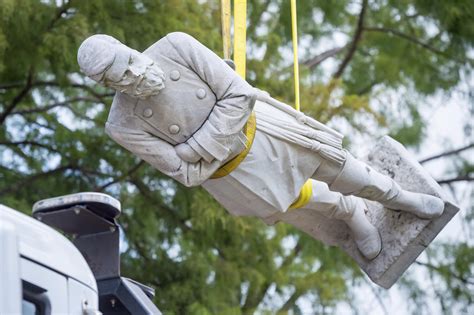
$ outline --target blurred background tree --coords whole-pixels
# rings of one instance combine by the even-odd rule
[[[188,32],[219,54],[222,49],[220,30],[220,10],[218,1],[182,0],[0,0],[0,195],[2,203],[28,213],[36,200],[81,191],[102,191],[117,197],[123,204],[122,224],[126,234],[123,251],[124,274],[157,288],[156,303],[165,314],[331,314],[339,312],[367,313],[367,305],[359,304],[360,292],[372,294],[379,310],[389,313],[384,305],[389,294],[370,285],[354,263],[338,249],[327,247],[284,224],[268,227],[255,218],[233,218],[200,188],[188,189],[165,177],[112,142],[103,132],[113,92],[99,87],[80,73],[76,61],[76,51],[82,40],[94,33],[108,33],[134,49],[143,50],[170,31]],[[365,138],[389,133],[416,152],[432,132],[427,128],[435,99],[438,104],[456,97],[468,114],[453,127],[464,128],[462,147],[455,147],[449,142],[443,144],[444,152],[423,152],[423,163],[442,161],[441,183],[447,186],[466,207],[461,214],[460,239],[436,241],[396,286],[407,298],[408,309],[415,314],[430,313],[433,309],[447,313],[473,313],[474,267],[474,218],[472,182],[474,178],[472,123],[473,115],[474,2],[470,0],[443,1],[415,0],[342,0],[326,1],[307,0],[298,2],[303,111],[347,134],[347,144],[355,149]],[[255,0],[249,1],[248,24],[248,82],[291,104],[293,97],[289,0]]]

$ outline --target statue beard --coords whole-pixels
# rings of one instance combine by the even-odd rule
[[[127,78],[109,85],[118,91],[140,99],[145,99],[155,95],[158,95],[165,86],[164,81],[165,78],[164,73],[161,68],[154,64],[146,67],[146,70],[141,74],[134,71],[134,69],[127,70],[128,73]]]
[[[135,96],[139,98],[147,98],[153,95],[158,95],[163,88],[165,87],[164,82],[165,77],[163,71],[159,67],[155,65],[150,65],[146,70],[141,79],[136,86],[135,91]]]

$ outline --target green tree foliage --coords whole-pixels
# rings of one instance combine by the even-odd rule
[[[168,32],[181,31],[190,33],[216,52],[221,52],[219,1],[181,0],[0,0],[0,195],[4,204],[28,213],[35,201],[52,196],[83,191],[102,191],[119,198],[123,205],[122,224],[126,234],[123,262],[124,274],[157,288],[155,303],[167,314],[253,314],[257,309],[263,314],[301,314],[297,301],[302,297],[311,301],[314,313],[331,313],[340,301],[351,301],[354,288],[365,281],[362,274],[350,259],[339,250],[325,246],[286,225],[267,226],[257,219],[232,217],[200,188],[188,189],[165,177],[108,139],[103,129],[113,94],[111,90],[101,88],[80,74],[76,61],[76,51],[82,40],[94,33],[109,33],[134,49],[143,50]],[[418,146],[426,136],[425,119],[418,110],[428,96],[453,92],[460,82],[473,75],[474,2],[469,0],[443,1],[414,0],[306,1],[298,1],[303,109],[325,123],[336,118],[364,131],[367,120],[377,124],[408,145]],[[254,85],[289,103],[293,102],[289,0],[255,0],[249,1],[248,24],[248,79]],[[428,269],[443,309],[472,310],[472,291],[474,287],[474,260],[472,242],[433,245],[428,255],[430,261],[417,263]],[[473,163],[458,155],[473,145],[445,154],[455,162],[450,182],[472,179]],[[401,284],[416,301],[423,301],[424,295],[414,278],[406,277]],[[389,92],[399,96],[390,105],[379,100]],[[473,208],[464,216],[471,234],[473,230]]]

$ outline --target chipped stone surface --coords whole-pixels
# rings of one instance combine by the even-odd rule
[[[372,261],[366,260],[359,252],[344,222],[328,219],[309,210],[300,209],[278,214],[266,219],[267,224],[273,224],[279,221],[288,223],[329,245],[340,246],[347,254],[351,256],[375,283],[387,289],[391,287],[459,210],[459,209],[442,189],[428,174],[422,167],[406,150],[402,145],[386,135],[379,140],[368,156],[367,163],[377,170],[392,177],[406,190],[431,194],[442,198],[445,202],[445,210],[442,216],[433,220],[426,220],[418,218],[412,214],[385,209],[379,203],[368,201],[368,218],[379,230],[383,244],[382,252]]]

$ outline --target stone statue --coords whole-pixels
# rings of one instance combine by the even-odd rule
[[[78,51],[78,62],[82,72],[95,81],[116,91],[106,126],[106,132],[118,143],[160,171],[187,186],[201,185],[224,207],[233,215],[249,215],[264,218],[299,207],[312,210],[327,217],[342,220],[347,224],[361,253],[368,259],[374,259],[382,249],[381,239],[378,232],[365,215],[366,205],[362,198],[379,202],[387,208],[401,210],[428,219],[441,216],[445,202],[434,196],[402,190],[396,182],[355,158],[342,147],[342,135],[317,121],[270,97],[267,93],[252,87],[219,57],[192,37],[184,33],[170,33],[142,53],[131,49],[108,35],[93,35],[84,41]]]

